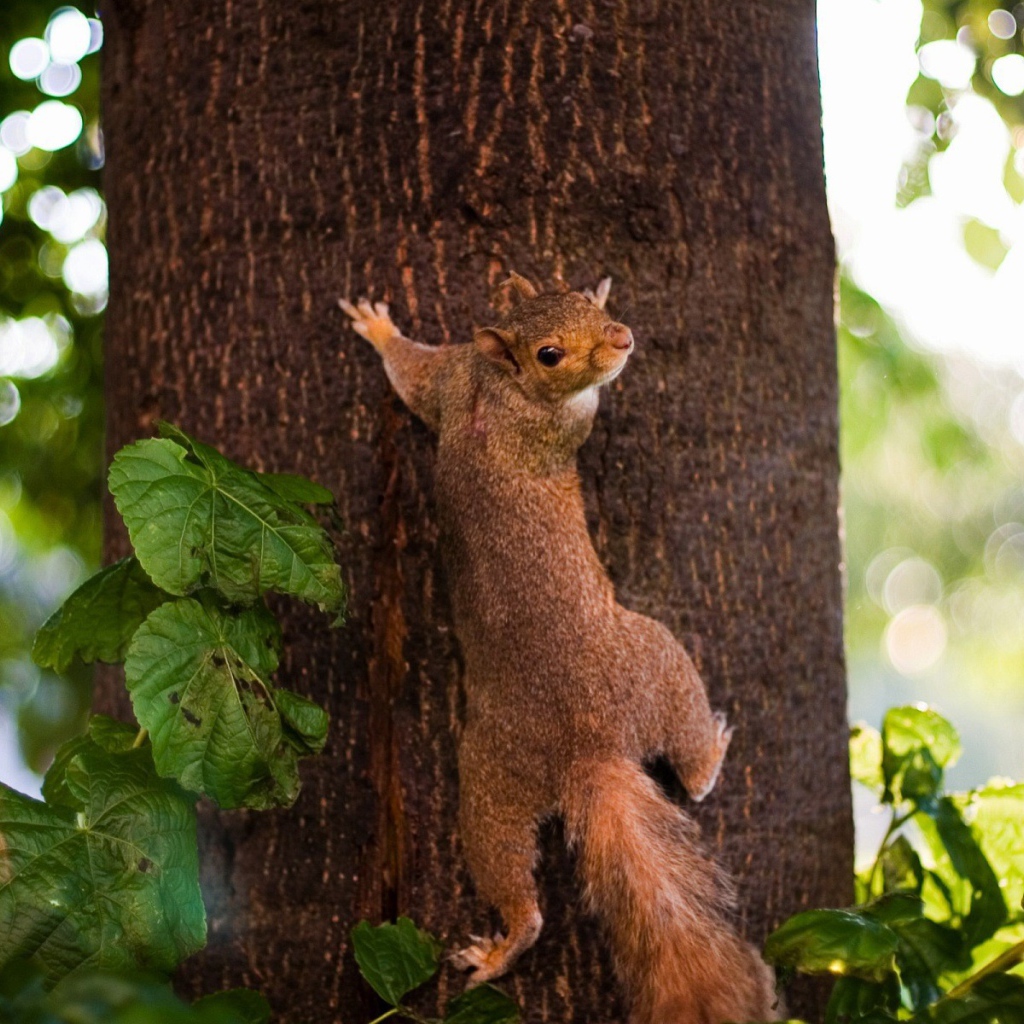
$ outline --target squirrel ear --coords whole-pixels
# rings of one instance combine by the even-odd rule
[[[514,271],[510,270],[508,279],[502,285],[512,285],[519,296],[524,299],[530,299],[535,298],[538,294],[538,290],[531,282]]]
[[[521,368],[511,349],[514,336],[513,332],[497,328],[484,328],[477,331],[474,336],[474,342],[477,348],[487,359],[514,374],[521,373]]]

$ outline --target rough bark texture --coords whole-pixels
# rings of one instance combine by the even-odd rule
[[[608,394],[580,461],[596,543],[626,605],[664,620],[690,648],[718,704],[738,727],[722,782],[698,817],[740,884],[744,930],[755,939],[795,910],[849,898],[853,833],[848,793],[837,502],[837,392],[832,314],[833,256],[823,185],[812,0],[588,0],[270,3],[266,0],[109,0],[104,90],[112,284],[107,331],[110,453],[165,417],[258,467],[306,473],[336,491],[346,531],[339,548],[352,599],[349,625],[332,633],[322,617],[287,609],[285,683],[326,703],[334,718],[328,751],[306,768],[304,793],[291,812],[204,814],[204,879],[210,912],[211,946],[184,970],[186,987],[261,986],[286,1022],[368,1021],[377,1006],[354,972],[347,933],[355,920],[406,913],[452,942],[483,928],[456,837],[459,660],[435,546],[431,437],[392,397],[376,356],[344,325],[338,295],[387,297],[406,332],[427,342],[460,341],[491,316],[492,289],[510,266],[547,284],[562,279],[579,287],[613,276],[612,312],[632,326],[640,347]],[[544,840],[545,934],[508,982],[530,1021],[620,1021],[607,959],[592,924],[583,918],[557,823]],[[124,535],[111,515],[107,551],[120,553]],[[792,1009],[812,1014],[813,997],[798,996]],[[117,703],[116,683],[106,680],[102,701]],[[445,971],[440,999],[461,985]]]

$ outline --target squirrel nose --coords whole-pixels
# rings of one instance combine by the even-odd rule
[[[612,347],[621,350],[631,350],[634,344],[634,340],[631,330],[623,324],[612,324],[607,328]]]

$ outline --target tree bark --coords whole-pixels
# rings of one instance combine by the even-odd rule
[[[487,926],[458,850],[456,753],[462,698],[432,503],[432,439],[391,394],[376,355],[346,327],[338,296],[387,298],[405,333],[428,342],[460,342],[496,315],[488,303],[510,267],[547,285],[587,286],[612,275],[612,313],[633,327],[639,350],[607,394],[580,462],[595,541],[625,605],[665,621],[684,642],[736,731],[721,784],[697,813],[708,840],[738,879],[744,931],[755,941],[795,910],[849,901],[852,861],[837,515],[837,392],[833,321],[833,249],[824,197],[813,0],[543,0],[272,4],[262,0],[109,0],[104,88],[111,285],[107,330],[108,454],[167,418],[249,465],[310,475],[336,492],[345,529],[338,545],[352,600],[347,626],[332,632],[318,615],[287,608],[283,681],[329,706],[333,727],[326,755],[309,763],[297,807],[269,814],[203,812],[204,885],[210,914],[210,946],[182,972],[189,990],[247,983],[264,989],[284,1022],[368,1021],[378,1008],[351,961],[348,931],[357,920],[407,914],[452,944]],[[526,1021],[621,1021],[608,959],[593,923],[583,915],[557,823],[546,831],[541,874],[546,930],[504,985],[522,1002]],[[108,515],[108,555],[124,551],[124,534]],[[118,704],[118,682],[105,679],[100,704]],[[815,997],[798,994],[790,1009],[813,1015]],[[462,984],[445,968],[438,1002]]]

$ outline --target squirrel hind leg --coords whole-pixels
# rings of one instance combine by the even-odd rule
[[[671,763],[691,799],[700,802],[712,791],[716,784],[733,734],[733,728],[727,726],[725,715],[719,711],[711,714],[709,724],[696,736],[691,732],[678,743],[672,744],[666,752]]]
[[[519,781],[508,777],[490,751],[488,744],[467,730],[460,751],[460,832],[464,852],[479,898],[499,910],[507,931],[490,939],[475,939],[472,944],[451,956],[457,967],[471,971],[470,987],[505,973],[518,956],[535,943],[542,926],[534,870],[537,860],[537,803]]]

